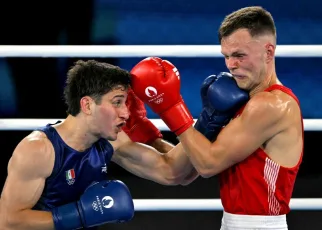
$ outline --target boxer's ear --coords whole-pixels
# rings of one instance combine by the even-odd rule
[[[275,55],[275,46],[272,44],[271,43],[267,43],[265,46],[266,52],[266,63],[268,63],[272,61],[273,59],[274,61]]]
[[[88,115],[92,114],[93,104],[95,104],[93,99],[92,98],[88,96],[83,96],[85,97],[82,97],[80,101],[80,105],[81,111]]]

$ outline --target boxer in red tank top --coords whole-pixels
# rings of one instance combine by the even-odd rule
[[[177,145],[175,149],[183,148],[184,152],[190,159],[196,173],[204,177],[219,175],[222,204],[224,208],[224,213],[222,221],[222,229],[287,229],[286,214],[290,211],[289,204],[292,194],[295,180],[301,163],[303,151],[303,120],[298,99],[293,93],[278,80],[275,67],[276,31],[274,21],[270,13],[261,7],[245,7],[226,16],[219,29],[219,39],[221,46],[221,51],[225,58],[226,65],[230,72],[212,75],[205,79],[201,87],[202,112],[194,126],[193,119],[180,93],[180,75],[177,68],[170,62],[157,57],[148,57],[137,64],[131,71],[131,85],[136,95],[154,111],[179,138],[181,143]]]
[[[222,223],[222,229],[287,229],[286,215],[290,210],[289,205],[298,171],[301,163],[303,151],[303,120],[298,99],[293,93],[278,80],[275,68],[276,32],[274,21],[270,13],[260,7],[247,7],[238,10],[226,16],[219,29],[219,38],[221,46],[221,51],[225,58],[226,65],[239,87],[249,92],[250,99],[220,132],[216,139],[212,143],[193,127],[189,128],[179,136],[181,143],[195,168],[202,177],[209,177],[219,174],[220,184],[220,191],[224,212]]]

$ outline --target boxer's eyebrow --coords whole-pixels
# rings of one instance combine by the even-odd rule
[[[237,51],[232,52],[230,55],[226,53],[222,52],[221,53],[226,57],[230,56],[234,56],[242,54],[244,54],[244,52],[240,50],[235,50]]]
[[[125,98],[125,96],[121,94],[122,95],[116,95],[111,99],[120,98]]]

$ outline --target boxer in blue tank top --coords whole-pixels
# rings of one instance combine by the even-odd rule
[[[38,202],[34,207],[35,210],[49,210],[67,203],[76,198],[81,196],[89,184],[93,183],[93,181],[100,181],[107,180],[107,166],[111,159],[114,150],[110,143],[105,139],[100,139],[89,148],[82,152],[76,150],[67,145],[59,135],[54,127],[50,124],[46,126],[38,129],[37,130],[44,132],[48,139],[52,143],[55,153],[55,161],[52,173],[46,180],[46,185]]]
[[[48,229],[65,230],[97,227],[109,223],[117,223],[131,220],[134,213],[134,207],[132,197],[126,185],[119,180],[107,180],[107,170],[109,163],[113,161],[125,169],[140,177],[165,185],[188,184],[198,176],[181,146],[175,147],[163,140],[161,132],[146,118],[146,111],[143,104],[129,88],[130,78],[129,72],[110,64],[92,61],[78,61],[68,72],[64,96],[68,109],[66,119],[55,124],[48,124],[35,130],[22,140],[15,149],[8,165],[8,175],[2,192],[0,204],[0,229],[10,229],[39,230]]]

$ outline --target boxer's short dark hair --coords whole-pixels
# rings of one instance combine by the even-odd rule
[[[218,33],[218,39],[221,44],[222,38],[226,37],[230,35],[239,29],[247,29],[252,37],[266,34],[270,34],[276,36],[276,29],[273,17],[268,11],[259,6],[253,6],[249,7],[245,7],[233,12],[225,17],[220,26]]]
[[[67,74],[67,78],[66,83],[64,90],[64,98],[67,105],[67,113],[71,115],[76,116],[80,111],[80,102],[81,98],[85,96],[89,96],[93,98],[97,104],[100,104],[102,96],[114,89],[119,88],[125,89],[126,91],[130,84],[130,80],[131,76],[129,72],[119,67],[106,63],[100,62],[93,60],[84,61],[79,59],[69,70]]]

